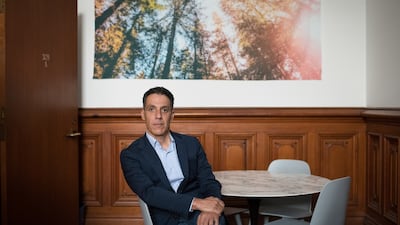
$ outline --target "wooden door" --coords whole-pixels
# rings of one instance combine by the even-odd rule
[[[5,143],[6,157],[5,180],[6,196],[2,195],[2,199],[6,197],[6,202],[3,208],[7,225],[21,225],[25,224],[36,225],[79,225],[79,185],[78,140],[76,131],[78,130],[77,111],[78,100],[77,77],[77,2],[72,0],[6,0],[6,47],[5,114],[6,134]]]
[[[4,93],[5,87],[5,4],[4,0],[0,0],[0,192],[1,196],[0,201],[0,224],[5,224],[1,221],[4,221],[3,217],[4,211],[5,200],[3,196],[5,196],[5,181],[4,183],[5,176],[4,172],[5,172],[5,125],[4,115],[5,97],[5,91]]]

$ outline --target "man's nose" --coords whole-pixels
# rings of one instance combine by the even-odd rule
[[[155,114],[156,118],[161,118],[162,116],[161,110],[156,110],[156,113]]]

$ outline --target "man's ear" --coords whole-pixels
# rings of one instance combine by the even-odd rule
[[[142,120],[145,120],[144,110],[142,108],[141,112],[141,116]]]

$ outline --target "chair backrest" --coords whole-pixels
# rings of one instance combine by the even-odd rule
[[[351,177],[343,177],[331,181],[325,185],[320,193],[309,225],[344,225],[345,223],[348,198],[350,187]]]
[[[310,165],[305,161],[293,159],[276,159],[271,162],[268,166],[267,170],[271,173],[277,173],[298,174],[302,174],[311,175]],[[311,213],[311,203],[312,195],[303,195],[305,196],[282,197],[278,199],[270,198],[272,199],[268,199],[263,200],[264,204],[275,205],[275,206],[284,207],[289,205],[294,208],[297,208],[307,210]]]
[[[311,171],[308,163],[305,161],[293,159],[277,159],[272,161],[269,165],[267,169],[270,173],[280,173],[299,174],[311,174]]]
[[[153,224],[148,207],[146,203],[140,198],[139,199],[139,203],[141,210],[142,216],[144,221],[144,225],[153,225]]]

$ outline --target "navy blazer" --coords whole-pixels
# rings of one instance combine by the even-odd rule
[[[206,155],[199,141],[194,137],[189,136],[177,133],[171,132],[176,144],[176,148],[184,179],[178,188],[176,194],[170,184],[161,162],[157,154],[145,135],[135,141],[128,147],[121,152],[120,159],[123,172],[126,180],[131,189],[142,199],[147,203],[149,208],[154,225],[177,225],[179,218],[188,218],[193,214],[189,211],[191,203],[194,197],[205,198],[211,196],[221,198],[221,184],[216,180],[211,167],[207,160]]]

